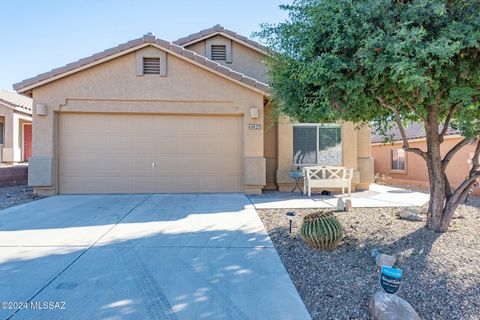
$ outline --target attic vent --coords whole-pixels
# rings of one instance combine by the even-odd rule
[[[143,57],[143,74],[160,74],[160,58],[156,57],[152,58]]]
[[[221,60],[225,61],[226,59],[226,46],[224,45],[212,45],[211,48],[211,56],[212,60]]]

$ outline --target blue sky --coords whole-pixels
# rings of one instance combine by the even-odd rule
[[[2,45],[0,49],[0,88],[13,91],[12,84],[119,44],[139,37],[151,31],[158,37],[170,41],[218,24],[246,36],[251,36],[252,32],[259,30],[259,25],[264,22],[279,22],[286,19],[287,14],[279,9],[278,5],[292,2],[288,0],[175,0],[171,1],[155,0],[47,0],[40,1],[2,0],[2,17],[0,21],[0,37]]]

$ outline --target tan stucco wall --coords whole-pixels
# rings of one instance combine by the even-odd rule
[[[248,124],[263,124],[263,94],[244,87],[171,54],[167,53],[167,77],[155,75],[136,76],[135,53],[131,53],[37,88],[33,90],[34,119],[33,134],[33,155],[30,160],[29,181],[40,193],[58,193],[57,173],[58,161],[57,139],[58,117],[61,112],[91,112],[186,114],[239,115],[243,117],[244,186],[246,191],[259,192],[265,183],[263,132],[263,125],[261,130],[248,130]],[[40,103],[48,106],[48,116],[35,116],[35,106]],[[257,119],[250,119],[249,111],[252,106],[259,109],[261,116]]]
[[[371,140],[371,128],[367,126],[362,126],[357,128],[356,127],[357,141],[357,160],[358,170],[360,174],[359,182],[356,186],[356,190],[367,190],[370,184],[374,182],[374,160],[372,154],[372,150],[370,142]]]
[[[224,61],[215,61],[225,66],[262,82],[267,83],[267,69],[262,60],[265,56],[261,53],[245,46],[237,42],[218,35],[211,38],[220,38],[232,42],[232,63],[227,63]],[[206,57],[206,44],[208,39],[206,39],[186,47],[188,49],[194,51]]]
[[[356,128],[358,127],[352,123],[347,122],[342,124],[342,165],[348,168],[354,168],[354,175],[352,181],[352,190],[359,190],[368,189],[369,185],[374,182],[373,165],[370,148],[370,129],[367,127]],[[290,191],[295,180],[289,177],[289,172],[295,168],[293,165],[293,123],[288,118],[284,117],[278,121],[278,157],[277,182],[280,191]]]
[[[264,156],[266,160],[266,189],[276,189],[278,188],[276,179],[276,175],[278,158],[278,143],[277,139],[278,133],[278,125],[276,120],[273,114],[273,106],[268,104],[263,108],[265,108],[264,123]]]
[[[4,144],[0,146],[0,162],[14,163],[23,161],[23,132],[22,123],[31,123],[31,116],[28,114],[4,105],[0,103],[0,117],[2,118],[1,122],[4,122]]]
[[[393,183],[427,186],[429,185],[427,165],[424,160],[419,156],[410,152],[406,152],[406,173],[391,172],[391,149],[401,149],[403,144],[399,142],[392,144],[376,144],[372,145],[372,152],[374,160],[375,173],[382,175]],[[475,145],[468,145],[459,150],[452,159],[447,167],[446,173],[453,187],[457,187],[464,179],[468,174],[471,167],[469,161],[472,157],[475,149]],[[450,137],[447,136],[444,142],[441,146],[442,157],[456,144],[462,139],[458,136]],[[412,147],[419,148],[423,150],[427,149],[425,140],[408,143]],[[475,188],[474,193],[480,196],[480,188]]]
[[[67,112],[84,112],[156,114],[223,115],[241,116],[243,120],[243,135],[244,191],[250,193],[259,193],[264,188],[273,189],[278,187],[282,191],[290,191],[293,181],[288,175],[293,163],[293,125],[286,117],[278,121],[270,116],[270,106],[266,106],[264,115],[264,94],[249,89],[190,63],[167,52],[167,77],[155,75],[137,76],[136,59],[138,52],[128,54],[37,88],[33,90],[34,117],[33,136],[33,155],[30,161],[29,182],[40,193],[51,194],[58,193],[58,128],[59,114]],[[343,123],[342,128],[343,165],[354,169],[353,188],[366,189],[374,179],[370,142],[370,130],[365,127],[358,129],[351,123]],[[224,64],[228,67],[265,82],[265,67],[262,62],[263,55],[249,48],[232,41],[232,63]],[[45,104],[49,112],[46,116],[35,115],[36,104]],[[205,42],[202,41],[188,48],[205,55]],[[252,106],[259,109],[259,118],[251,120],[249,111]],[[261,130],[249,130],[248,124],[261,124]],[[158,50],[150,48],[141,49],[145,51]]]

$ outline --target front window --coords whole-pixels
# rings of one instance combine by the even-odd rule
[[[313,164],[317,165],[342,165],[342,159],[341,126],[337,124],[298,124],[293,126],[293,162],[297,165]]]
[[[398,171],[405,171],[406,169],[406,155],[405,150],[401,149],[393,149],[391,155],[392,156],[391,163],[391,170]]]

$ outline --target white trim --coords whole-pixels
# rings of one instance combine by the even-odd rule
[[[191,63],[195,65],[213,73],[233,82],[245,87],[251,90],[265,95],[266,92],[243,82],[234,79],[222,73],[212,69],[206,66],[180,54],[168,49],[158,45],[154,43],[144,43],[131,48],[87,64],[85,65],[57,75],[36,83],[30,85],[17,90],[18,93],[25,93],[30,90],[35,88],[60,79],[86,69],[90,68],[108,61],[138,50],[148,46],[152,46],[157,48],[183,60]]]
[[[292,127],[315,127],[316,129],[316,145],[317,143],[316,151],[316,155],[317,163],[308,164],[304,163],[297,163],[293,162],[294,167],[295,166],[310,166],[315,165],[335,166],[339,166],[343,165],[343,154],[344,152],[343,147],[343,143],[342,128],[341,124],[335,123],[296,123],[292,125],[294,126]],[[341,163],[339,164],[322,164],[318,163],[318,161],[320,153],[319,146],[320,148],[319,129],[322,128],[340,128],[341,132],[341,143],[342,147],[341,154]],[[292,143],[295,138],[292,133],[293,138]],[[293,149],[293,144],[292,147]]]
[[[313,126],[317,126],[325,128],[336,128],[340,127],[341,129],[341,124],[337,123],[294,123],[293,126],[306,126],[304,127]]]

